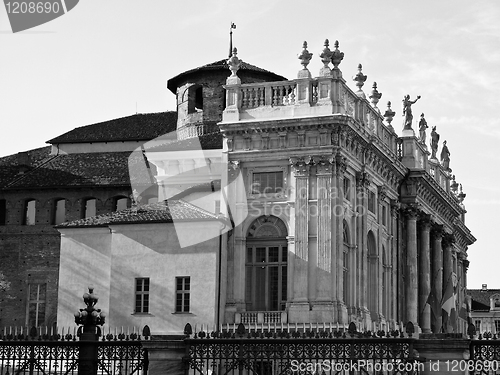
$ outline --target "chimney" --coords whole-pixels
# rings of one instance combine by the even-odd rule
[[[487,284],[482,284],[482,291],[487,291]]]
[[[17,155],[17,160],[19,168],[19,172],[18,173],[19,175],[23,174],[28,171],[31,163],[30,156],[27,152],[19,152]]]

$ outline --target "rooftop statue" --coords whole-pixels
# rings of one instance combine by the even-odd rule
[[[416,103],[421,97],[422,96],[417,96],[417,98],[413,101],[410,100],[410,95],[406,95],[403,100],[403,116],[405,116],[404,127],[403,131],[404,130],[412,130],[412,123],[413,117],[411,108],[412,104]]]
[[[441,154],[440,156],[441,162],[445,170],[449,170],[450,157],[450,153],[448,147],[447,148],[447,143],[446,139],[443,143]]]
[[[438,144],[440,136],[439,135],[436,131],[436,126],[434,126],[432,127],[431,136],[431,148],[432,152],[431,159],[436,159],[436,155],[438,147]]]
[[[419,139],[421,143],[425,145],[426,137],[426,130],[428,127],[427,122],[424,117],[424,113],[422,113],[421,116],[419,123]]]

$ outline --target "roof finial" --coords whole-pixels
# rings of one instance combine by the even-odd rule
[[[387,104],[387,109],[384,114],[385,119],[388,124],[389,129],[394,132],[394,128],[392,127],[391,123],[395,115],[395,113],[391,108],[391,103],[389,100]]]
[[[232,30],[237,28],[236,27],[235,23],[231,22],[230,31],[230,38],[229,53],[228,57],[231,58],[233,49],[232,36]]]
[[[374,108],[380,113],[380,111],[377,106],[377,105],[379,101],[382,96],[382,93],[378,92],[377,88],[377,84],[375,81],[373,84],[373,88],[370,96],[369,97]]]
[[[340,64],[344,57],[344,53],[342,52],[338,49],[339,45],[339,43],[337,39],[334,44],[335,49],[333,52],[331,60],[334,66],[332,74],[335,78],[341,78],[342,74],[338,66]]]
[[[303,49],[301,53],[298,57],[301,61],[301,65],[303,65],[303,69],[298,73],[298,78],[308,78],[312,77],[307,67],[311,59],[313,54],[308,51],[307,48],[307,43],[305,40],[303,43]]]
[[[329,66],[329,64],[333,55],[333,53],[329,48],[329,41],[330,40],[326,39],[324,44],[324,48],[325,47],[320,55],[321,61],[322,61],[324,65],[321,69],[320,72],[320,76],[330,76],[331,74],[331,70]]]
[[[356,86],[358,87],[358,91],[355,93],[359,96],[363,98],[367,98],[362,90],[363,85],[367,78],[367,76],[362,73],[362,66],[361,62],[358,66],[358,72],[357,74],[353,76],[353,80],[356,81]]]

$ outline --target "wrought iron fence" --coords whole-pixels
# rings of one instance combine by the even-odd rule
[[[305,374],[418,374],[424,368],[413,348],[415,339],[410,336],[414,332],[410,326],[406,335],[401,331],[357,332],[354,325],[350,325],[349,330],[337,331],[326,329],[271,330],[247,328],[242,323],[236,329],[207,332],[202,331],[193,333],[190,326],[186,326],[186,365],[188,374],[197,375],[231,375],[235,374],[262,375]]]
[[[101,337],[101,341],[77,341],[78,335],[67,334],[61,335],[56,333],[51,335],[31,330],[29,334],[23,334],[16,330],[16,334],[0,334],[0,375],[29,374],[40,374],[55,375],[78,374],[81,345],[92,346],[96,353],[98,374],[107,374],[138,375],[147,374],[148,361],[147,352],[142,345],[142,339],[149,339],[138,334],[108,334]]]
[[[467,369],[470,375],[482,375],[486,374],[490,375],[494,374],[495,375],[500,374],[500,339],[498,339],[497,335],[486,332],[479,335],[477,339],[472,339],[470,343],[470,360],[463,363],[457,363],[457,367],[461,365],[468,368]]]

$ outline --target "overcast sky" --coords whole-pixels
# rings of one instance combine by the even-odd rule
[[[469,250],[469,288],[480,288],[483,282],[491,288],[500,288],[498,231],[500,200],[500,179],[498,174],[500,131],[499,121],[500,99],[500,2],[496,0],[403,1],[280,1],[258,0],[248,1],[82,0],[75,8],[62,17],[33,29],[12,34],[5,9],[0,6],[0,123],[3,141],[0,156],[44,146],[46,141],[76,127],[134,114],[175,110],[175,97],[166,88],[166,80],[186,70],[227,57],[229,25],[235,22],[234,43],[242,60],[293,79],[301,67],[297,56],[305,39],[314,55],[309,68],[315,77],[322,65],[318,55],[323,47],[324,39],[338,40],[345,55],[340,67],[351,88],[356,88],[351,78],[357,71],[357,63],[363,63],[363,73],[369,76],[363,91],[369,92],[374,80],[383,94],[379,107],[384,110],[387,100],[392,101],[396,116],[393,124],[400,135],[402,127],[401,101],[406,94],[423,96],[413,107],[415,118],[423,111],[430,126],[436,126],[442,141],[446,139],[451,153],[451,167],[466,194],[467,224],[478,240]]]

